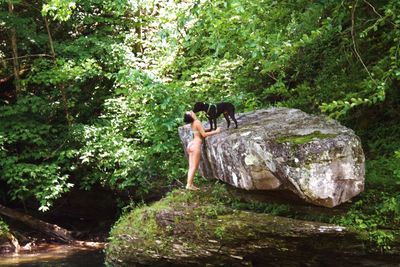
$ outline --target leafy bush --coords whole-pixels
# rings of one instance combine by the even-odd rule
[[[105,108],[103,113],[95,124],[82,126],[81,133],[76,136],[82,137],[83,146],[79,152],[81,163],[91,169],[90,176],[83,179],[86,186],[99,181],[104,185],[108,185],[119,190],[135,187],[145,190],[149,190],[149,184],[153,178],[164,179],[173,179],[183,175],[184,167],[184,161],[179,138],[177,134],[177,127],[183,124],[182,119],[184,111],[188,109],[189,98],[186,91],[173,84],[165,85],[154,81],[146,75],[131,68],[129,75],[124,72],[119,73],[118,87],[118,93],[115,97],[107,99],[104,104]]]
[[[34,196],[40,203],[40,209],[44,211],[51,207],[52,201],[71,188],[72,184],[67,181],[69,175],[65,172],[66,162],[60,159],[57,154],[54,154],[62,144],[63,140],[61,132],[64,127],[59,128],[46,122],[46,118],[52,117],[52,110],[49,108],[39,108],[43,105],[46,107],[44,99],[30,96],[21,98],[13,105],[8,105],[0,106],[0,132],[2,147],[0,154],[0,178],[7,183],[10,189],[11,198],[22,200]]]
[[[388,193],[371,189],[363,194],[363,198],[352,205],[352,206],[345,216],[336,219],[336,223],[353,228],[365,233],[367,239],[370,243],[371,247],[380,249],[381,251],[390,250],[392,242],[400,233],[400,195],[398,192]]]
[[[0,237],[4,234],[6,234],[9,230],[9,228],[7,224],[0,218]]]
[[[388,190],[393,190],[393,188],[399,188],[400,182],[400,175],[399,177],[400,170],[399,165],[400,167],[400,159],[396,157],[392,156],[385,157],[383,156],[378,158],[369,160],[366,161],[366,181],[368,186],[378,187],[382,187]]]

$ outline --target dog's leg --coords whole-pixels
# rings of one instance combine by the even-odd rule
[[[207,131],[212,131],[213,129],[213,122],[211,118],[209,117],[208,116],[210,127],[210,129],[205,131],[209,132]]]
[[[229,116],[231,117],[235,124],[235,129],[237,129],[238,128],[237,121],[235,117],[235,114],[233,110],[231,111],[230,112]]]
[[[230,126],[230,122],[229,117],[227,112],[224,112],[223,114],[227,122],[227,128],[231,127]]]

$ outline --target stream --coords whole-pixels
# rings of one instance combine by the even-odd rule
[[[65,245],[49,245],[37,252],[25,252],[17,254],[8,254],[0,255],[0,266],[37,267],[57,267],[61,266],[76,267],[98,267],[105,266],[104,261],[104,253],[102,249],[87,248]]]
[[[105,255],[102,249],[84,249],[66,245],[52,245],[44,250],[36,253],[23,253],[17,254],[1,255],[0,260],[0,266],[37,267],[101,267],[106,266],[104,262]],[[348,256],[344,251],[343,255],[310,255],[306,252],[296,252],[276,253],[275,251],[274,255],[268,255],[268,253],[252,259],[253,266],[331,266],[366,266],[370,267],[381,266],[390,267],[388,266],[400,267],[399,257],[387,256],[368,256],[364,257],[356,256]],[[171,266],[167,262],[165,266]]]

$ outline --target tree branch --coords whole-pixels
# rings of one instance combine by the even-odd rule
[[[359,60],[370,77],[372,81],[376,84],[376,82],[367,67],[358,51],[356,44],[355,37],[355,13],[358,0],[356,0],[352,6],[351,19],[352,26],[351,27],[351,33],[353,45],[353,48],[356,55]]]
[[[17,59],[25,58],[34,57],[51,57],[51,58],[54,56],[47,54],[32,54],[34,55],[30,55],[18,56]],[[9,60],[13,60],[16,58],[12,57],[10,58],[0,58],[0,60],[5,60],[3,61]]]
[[[372,8],[375,14],[377,14],[382,20],[383,16],[379,13],[377,12],[375,8],[371,3],[366,0],[363,1]],[[393,26],[397,26],[397,24],[389,20],[389,23],[393,25]]]
[[[14,77],[14,74],[12,74],[4,78],[1,78],[0,80],[0,84],[1,84],[10,80]]]
[[[366,0],[363,1],[372,8],[375,14],[376,14],[381,18],[383,18],[383,16],[378,13],[373,5]]]
[[[58,240],[63,242],[70,243],[76,240],[72,236],[71,232],[54,224],[51,224],[35,218],[31,216],[8,208],[0,204],[0,214],[21,222],[29,226],[34,229],[52,236]]]

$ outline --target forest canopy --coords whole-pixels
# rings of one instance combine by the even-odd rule
[[[362,139],[367,158],[367,183],[383,186],[397,186],[400,180],[399,82],[400,78],[400,2],[396,0],[374,1],[358,1],[251,0],[105,0],[54,0],[42,1],[0,0],[0,196],[8,201],[35,201],[42,212],[50,209],[54,201],[73,188],[90,189],[94,186],[102,186],[119,193],[133,195],[144,194],[160,183],[167,185],[185,177],[186,164],[176,128],[183,124],[181,115],[197,101],[217,102],[230,101],[242,112],[270,106],[294,107],[312,113],[324,113],[353,128]],[[392,198],[399,209],[400,196]]]

